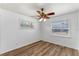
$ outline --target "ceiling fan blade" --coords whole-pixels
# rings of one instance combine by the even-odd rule
[[[52,12],[47,14],[45,15],[54,15],[56,13]]]
[[[43,14],[39,11],[36,12],[40,15]]]

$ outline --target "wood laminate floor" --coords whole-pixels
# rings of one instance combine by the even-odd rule
[[[58,45],[47,42],[41,41],[34,43],[27,46],[25,46],[21,48],[15,50],[2,54],[2,56],[79,56],[79,54],[78,50],[76,50],[69,48]]]

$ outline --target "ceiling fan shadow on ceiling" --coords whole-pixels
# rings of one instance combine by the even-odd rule
[[[55,12],[53,12],[45,13],[44,8],[40,8],[42,9],[36,11],[38,15],[36,16],[35,16],[40,22],[43,21],[45,22],[46,21],[50,18],[51,15],[55,15]]]

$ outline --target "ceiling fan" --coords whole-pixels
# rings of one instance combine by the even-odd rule
[[[37,16],[39,19],[39,21],[47,21],[47,19],[49,19],[51,15],[55,15],[55,12],[45,13],[44,8],[39,9],[41,10],[35,11],[39,14]]]

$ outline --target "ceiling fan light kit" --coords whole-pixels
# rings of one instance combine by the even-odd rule
[[[38,13],[37,18],[38,16],[40,23],[42,21],[46,22],[44,21],[48,21],[46,20],[50,18],[49,16],[54,15],[56,14],[53,12],[51,12],[46,14],[44,10],[44,8],[42,8],[36,12]]]
[[[44,22],[48,20],[46,19],[44,19]]]
[[[38,20],[40,21],[39,22],[43,21],[43,18],[42,18]]]
[[[48,20],[46,19],[41,18],[40,20],[39,18],[39,22],[44,21],[44,22]]]

